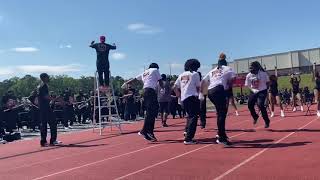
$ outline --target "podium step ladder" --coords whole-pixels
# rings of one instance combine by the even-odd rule
[[[91,97],[94,98],[93,103],[93,132],[95,132],[95,129],[99,129],[100,136],[101,134],[102,136],[102,132],[105,127],[110,127],[111,131],[113,130],[113,126],[114,126],[119,129],[120,133],[122,133],[121,122],[122,120],[119,114],[116,99],[114,92],[114,88],[112,84],[111,76],[111,72],[110,75],[110,79],[108,92],[100,92],[99,86],[100,88],[100,86],[98,78],[98,72],[95,72],[94,85],[94,95]],[[107,110],[107,114],[102,114],[105,107]],[[106,120],[104,121],[106,122],[102,122],[102,119]],[[96,120],[96,114],[98,118]]]

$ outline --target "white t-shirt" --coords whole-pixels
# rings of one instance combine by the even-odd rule
[[[259,92],[267,89],[267,82],[270,82],[269,77],[267,73],[263,71],[259,71],[256,75],[251,73],[247,74],[246,78],[245,85],[246,86],[254,93],[258,93]]]
[[[156,68],[150,68],[148,69],[143,73],[137,76],[136,79],[139,80],[143,81],[143,88],[149,88],[156,89],[158,81],[162,78],[161,77],[159,70]]]
[[[200,87],[200,76],[198,72],[193,72],[187,71],[179,75],[179,76],[175,83],[175,87],[182,89],[181,90],[181,101],[183,101],[189,97],[192,96],[197,96],[197,98],[199,94],[197,89],[201,88]]]
[[[227,90],[229,87],[228,82],[230,82],[234,77],[235,79],[236,75],[232,68],[228,66],[222,66],[222,67],[218,69],[217,67],[210,71],[203,79],[204,83],[208,83],[209,85],[208,89],[210,90],[219,85],[223,85],[225,90]]]

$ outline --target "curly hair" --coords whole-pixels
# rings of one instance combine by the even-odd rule
[[[196,71],[200,68],[201,64],[200,63],[197,59],[190,59],[186,61],[184,67],[185,71],[192,71],[190,72]]]

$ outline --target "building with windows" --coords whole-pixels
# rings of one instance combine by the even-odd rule
[[[281,53],[267,55],[251,57],[246,58],[236,59],[232,62],[229,62],[229,66],[231,66],[237,74],[241,75],[249,73],[249,67],[251,62],[255,61],[259,61],[263,67],[267,70],[269,74],[274,74],[277,68],[277,76],[288,75],[294,73],[309,73],[313,70],[313,66],[320,68],[320,48],[312,48],[314,49],[309,49],[293,51]],[[217,64],[214,64],[213,67],[217,67]]]

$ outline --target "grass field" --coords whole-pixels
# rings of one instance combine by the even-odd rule
[[[315,87],[315,83],[312,80],[312,74],[303,74],[302,76],[301,74],[301,79],[300,88],[302,88],[307,86],[311,90]],[[290,76],[282,76],[278,78],[278,85],[279,90],[286,88],[290,89],[291,87],[290,80]],[[233,89],[234,91],[234,95],[237,95],[237,93],[240,93],[240,88],[237,87]],[[245,87],[244,89],[243,87],[243,93],[249,93],[249,89]]]

